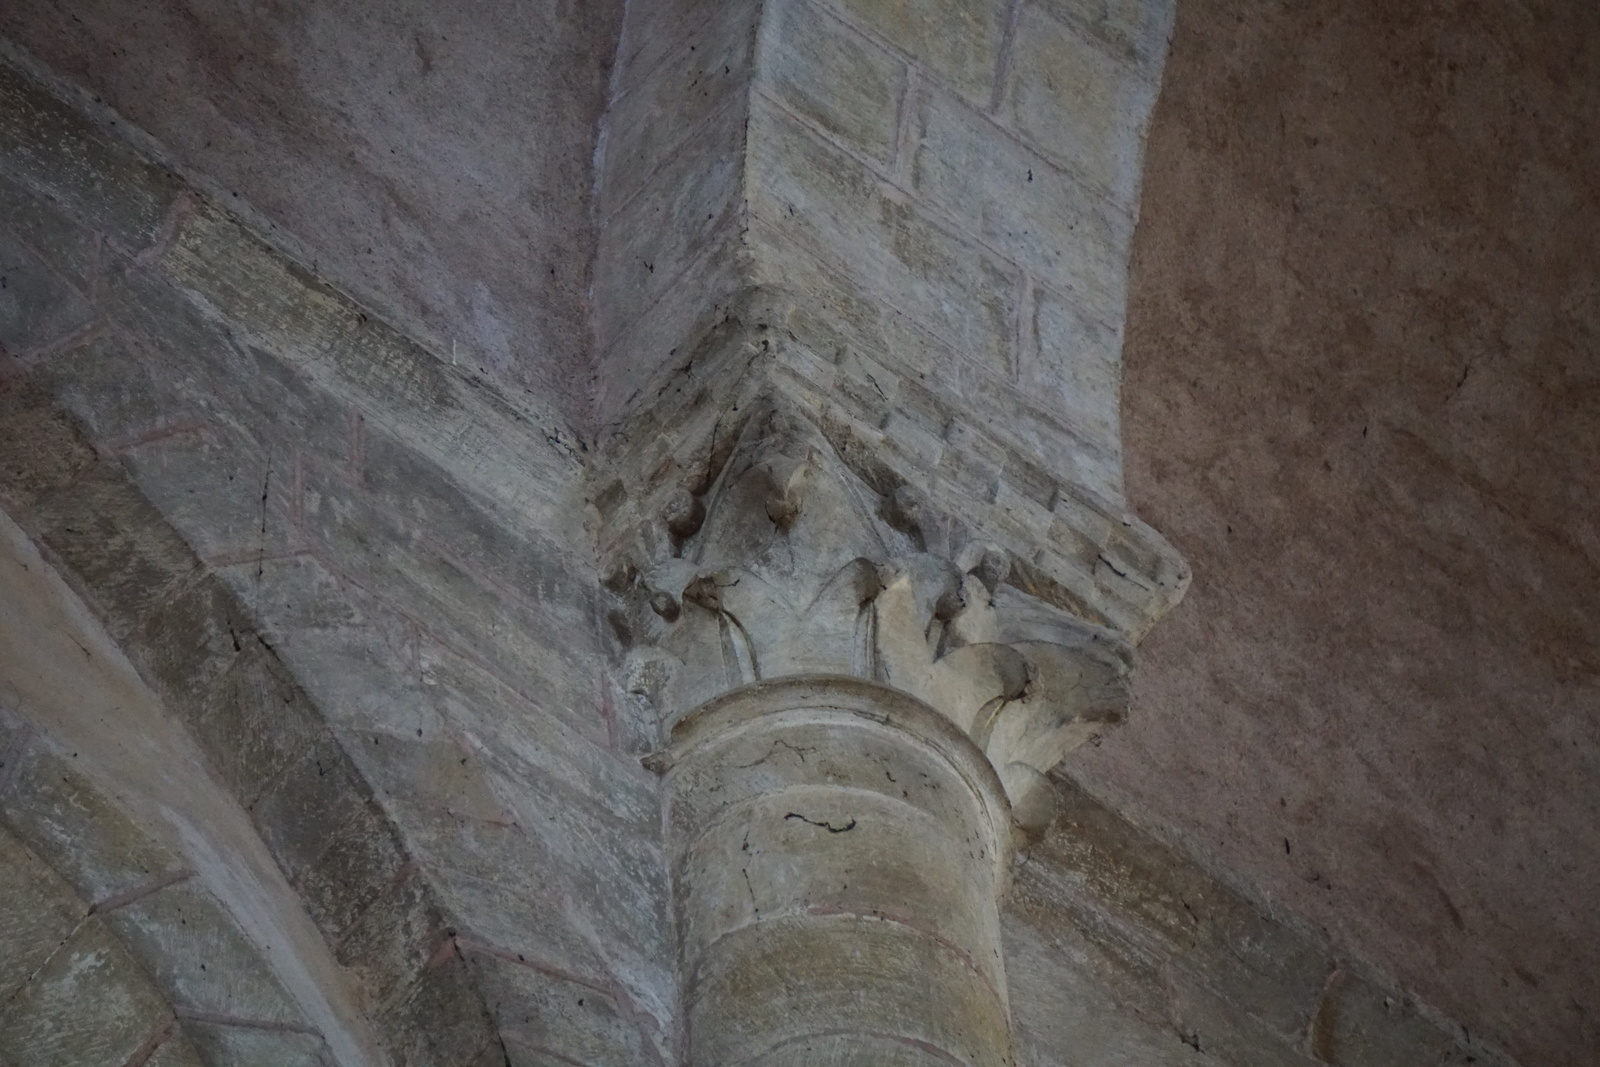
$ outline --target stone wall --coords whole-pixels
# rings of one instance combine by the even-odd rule
[[[563,422],[416,343],[306,270],[111,132],[112,115],[54,92],[13,67],[0,67],[0,221],[6,300],[1,300],[0,502],[131,663],[172,727],[185,732],[248,822],[375,1031],[376,1054],[396,1064],[635,1064],[669,1062],[679,1023],[655,778],[637,763],[661,738],[619,685],[594,545],[611,501],[609,477]],[[1320,939],[1274,918],[1113,814],[1068,790],[1064,817],[1019,866],[1006,916],[1011,998],[1026,1062],[1388,1065],[1485,1061]],[[1115,502],[1039,476],[1040,465],[933,406],[949,494],[983,488],[970,521],[1036,549],[1040,530],[1007,518],[1004,472],[1043,493],[1043,529],[1065,510],[1070,531],[1098,523],[1102,539],[1082,547],[1080,576],[1041,553],[1012,575],[1074,604],[1117,607],[1118,575],[1179,576],[1135,556]],[[169,986],[171,1057],[185,1040],[209,1063],[251,1062],[244,1052],[206,1052],[196,1035],[222,1025]],[[760,355],[766,308],[796,309],[758,291],[728,351]],[[788,351],[799,367],[819,333],[799,322]],[[863,363],[846,360],[829,381],[867,384]],[[235,920],[247,909],[225,891],[214,897]],[[135,959],[159,987],[159,959]]]
[[[0,180],[5,216],[5,507],[67,574],[161,699],[192,730],[345,965],[361,974],[367,1004],[398,1062],[460,1062],[502,1042],[637,1062],[668,1023],[672,989],[663,940],[654,783],[608,708],[574,434],[418,346],[274,252],[203,197],[114,138],[9,67],[0,86]]]
[[[133,5],[108,0],[63,6],[46,0],[11,0],[0,11],[0,32],[156,139],[173,165],[230,210],[249,212],[262,231],[419,338],[519,393],[533,392],[583,426],[587,302],[593,246],[588,217],[595,120],[602,109],[622,5],[615,1],[386,6],[316,0],[245,7],[227,1],[161,0]]]
[[[1116,807],[1165,828],[1393,972],[1432,1004],[1532,1063],[1588,1065],[1600,1046],[1600,912],[1592,905],[1600,874],[1600,657],[1600,480],[1600,389],[1594,249],[1600,244],[1599,154],[1591,117],[1600,106],[1600,12],[1590,3],[1303,4],[1184,0],[1152,133],[1129,316],[1125,424],[1130,499],[1194,561],[1192,598],[1152,634],[1129,728],[1082,759],[1081,778]]]

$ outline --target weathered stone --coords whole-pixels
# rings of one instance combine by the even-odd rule
[[[1050,1064],[1060,1049],[1069,1049],[1082,1067],[1199,1067],[1206,1062],[1204,1055],[1185,1041],[1162,1012],[1160,1004],[1120,987],[1095,965],[1092,948],[1072,942],[1067,931],[1055,927],[1047,939],[1021,922],[1007,909],[1004,944],[1020,1063]]]
[[[1017,281],[1005,265],[941,227],[911,203],[880,183],[877,177],[786,115],[757,99],[751,115],[751,211],[766,222],[780,224],[789,241],[819,257],[875,297],[896,305],[976,362],[1008,372]],[[781,264],[773,264],[774,281],[782,277]]]
[[[422,973],[427,963],[445,947],[449,934],[424,877],[415,870],[407,870],[370,904],[340,940],[336,952],[338,959],[356,976],[373,1007],[386,1004]]]
[[[611,343],[619,330],[658,301],[689,267],[736,232],[743,205],[744,143],[748,118],[746,106],[730,106],[714,113],[695,135],[693,148],[668,157],[658,171],[607,220],[608,239],[602,243],[597,264],[596,302],[612,310],[597,340],[603,346]]]
[[[6,171],[19,182],[70,206],[76,216],[127,250],[140,251],[156,241],[181,188],[176,179],[155,164],[139,159],[72,107],[58,100],[12,65],[0,63],[0,158]]]
[[[996,0],[829,0],[835,8],[909,54],[972,101],[986,105],[1006,33],[1007,4]]]
[[[635,1023],[620,1010],[611,995],[603,989],[544,968],[484,953],[471,953],[471,965],[502,1040],[511,1045],[595,1067],[634,1067],[659,1061],[659,1055]]]
[[[1303,1033],[1332,965],[1324,949],[1277,922],[1272,921],[1190,863],[1183,862],[1076,789],[1062,785],[1059,795],[1062,812],[1056,828],[1035,850],[1036,861],[1019,873],[1016,892],[1031,914],[1071,915],[1078,931],[1153,981],[1164,966],[1180,966],[1187,975],[1205,975],[1208,984],[1270,1027],[1281,1042],[1294,1042]]]
[[[85,908],[45,863],[12,834],[0,829],[0,891],[7,906],[0,914],[0,940],[7,948],[0,956],[0,1004],[8,1002],[70,937],[85,917]]]
[[[187,424],[197,430],[202,423],[199,409],[185,403],[175,383],[152,370],[142,349],[121,332],[101,332],[85,338],[83,342],[53,353],[34,370],[34,379],[47,388],[55,404],[78,423],[84,433],[100,445],[121,444]]]
[[[1079,294],[1090,314],[1103,321],[1120,321],[1125,301],[1126,252],[1132,231],[1132,219],[1074,176],[1001,133],[990,118],[944,94],[930,93],[922,104],[920,134],[912,167],[914,188],[991,246],[1005,253],[1037,279]]]
[[[453,954],[430,965],[406,991],[378,1014],[391,1038],[392,1054],[397,1062],[418,1067],[456,1067],[462,1063],[475,1064],[487,1046],[497,1045],[493,1023],[473,985],[467,963]]]
[[[122,1067],[165,1021],[170,1010],[139,971],[138,966],[98,920],[91,919],[83,923],[0,1008],[0,1058],[9,1063],[43,1067]],[[86,998],[92,998],[93,1011],[86,1011]]]
[[[150,974],[152,980],[170,1002],[191,1011],[267,1023],[303,1025],[303,1017],[248,936],[209,891],[190,880],[173,884],[104,913],[103,921]]]
[[[142,497],[125,473],[113,464],[102,464],[85,472],[68,493],[57,494],[34,511],[40,541],[64,563],[114,635],[124,636],[138,628],[195,576],[196,562],[192,552]]]
[[[309,735],[250,808],[255,822],[281,869],[292,879],[299,877],[329,846],[330,841],[352,823],[365,829],[372,815],[369,787],[337,738],[326,731]]]
[[[57,346],[90,324],[94,314],[87,300],[65,279],[59,276],[34,252],[8,233],[0,230],[0,355],[18,357],[31,361],[39,351]]]
[[[237,1065],[241,1067],[331,1067],[333,1061],[323,1040],[313,1034],[216,1022],[195,1018],[184,1018],[181,1026],[205,1063]]]
[[[1132,210],[1137,193],[1144,130],[1155,96],[1155,85],[1040,9],[1030,5],[1021,10],[1009,72],[1003,89],[1001,114],[1029,143],[1106,195],[1122,211]]]
[[[73,483],[96,462],[95,454],[83,434],[72,422],[54,410],[48,392],[35,381],[26,380],[0,382],[0,491],[8,508],[30,511],[42,498]]]
[[[741,111],[762,4],[756,0],[737,0],[704,7],[697,17],[671,13],[672,3],[655,4],[649,17],[674,23],[663,28],[651,45],[665,52],[652,52],[653,59],[626,60],[619,74],[621,92],[612,99],[607,114],[597,214],[607,220],[650,185],[674,179],[662,171],[673,154],[699,158],[707,129],[726,118],[717,112],[730,108]]]
[[[993,1061],[1009,1042],[991,866],[1011,830],[1005,818],[975,819],[966,770],[990,763],[1029,841],[1050,815],[1040,771],[1121,719],[1128,648],[1182,592],[1182,562],[1122,506],[1116,395],[1128,200],[1107,211],[1067,170],[1126,191],[1165,5],[897,2],[709,4],[675,0],[630,11],[597,214],[617,231],[593,278],[606,354],[593,384],[616,457],[581,507],[584,441],[477,381],[479,352],[455,368],[287,261],[213,203],[198,203],[172,249],[87,263],[73,223],[35,212],[24,224],[64,236],[56,270],[97,281],[110,341],[57,352],[6,400],[7,500],[35,530],[60,522],[56,500],[84,482],[82,510],[124,514],[118,535],[165,547],[193,579],[138,600],[144,557],[125,573],[68,537],[58,559],[101,589],[134,659],[203,739],[386,1027],[401,1062],[659,1061],[679,1020],[668,893],[677,892],[677,935],[713,962],[685,971],[703,1044],[776,1043],[771,1063],[928,1063],[947,1045]],[[1368,990],[1323,981],[1326,956],[1126,830],[1095,824],[1067,845],[1037,844],[1013,909],[1035,925],[1015,934],[1028,982],[1062,982],[1017,1011],[1019,1046],[1043,1059],[1188,1063],[1206,1051],[1262,1062],[1432,1054],[1441,1033],[1404,1010],[1379,1018]],[[797,724],[780,712],[747,729],[726,760],[658,753],[675,793],[668,840],[702,836],[667,868],[654,815],[662,793],[631,758],[708,697],[806,672],[835,672]],[[227,1062],[292,1062],[316,1041],[296,1024],[184,1014]],[[929,758],[916,733],[868,714],[870,744],[830,719],[847,693],[896,708],[911,692],[948,728]],[[809,426],[803,450],[728,450],[768,398]],[[88,444],[49,407],[60,403],[133,474],[87,464]],[[128,924],[185,896],[169,886],[109,912]],[[31,305],[50,313],[83,311],[56,285]],[[458,951],[496,995],[497,1035]],[[593,585],[592,537],[604,547],[610,604]],[[863,1033],[812,1033],[806,1014],[858,1024]],[[184,972],[202,1014],[228,998]],[[864,1032],[884,1014],[918,1038]],[[180,937],[173,966],[201,955]],[[611,641],[624,663],[604,678]]]
[[[764,13],[761,50],[756,59],[761,78],[761,91],[776,96],[784,105],[884,166],[892,162],[898,146],[898,105],[904,89],[905,67],[901,62],[804,0],[772,0]]]
[[[315,711],[279,661],[259,639],[247,633],[241,643],[242,650],[204,695],[190,726],[215,765],[222,779],[246,807],[251,806],[293,765],[302,760],[323,729]]]
[[[194,1044],[184,1032],[176,1030],[163,1041],[146,1062],[145,1067],[207,1067],[206,1061],[202,1059]]]
[[[419,527],[405,515],[392,513],[339,476],[309,463],[305,469],[305,503],[302,529],[313,548],[336,571],[390,603],[428,611],[434,635],[456,647],[494,658],[498,671],[525,691],[549,693],[557,705],[574,709],[576,694],[593,692],[592,676],[580,658],[584,640],[592,625],[570,598],[535,601],[538,591],[500,585],[489,575],[475,574],[448,552],[448,547],[421,541]],[[565,583],[565,576],[552,562],[541,576],[545,590]],[[565,609],[566,620],[550,609]]]
[[[328,834],[323,850],[296,876],[295,883],[317,925],[333,940],[343,935],[368,908],[404,875],[406,863],[403,846],[393,826],[370,801]]]
[[[180,855],[150,837],[74,767],[75,753],[55,751],[35,743],[22,759],[11,781],[11,792],[0,799],[0,820],[30,851],[71,884],[71,890],[92,905],[161,878],[179,874],[185,869]]]
[[[189,720],[243,712],[247,715],[261,710],[259,705],[248,704],[240,708],[219,704],[221,679],[254,640],[247,613],[222,582],[197,567],[193,579],[177,587],[175,594],[151,606],[132,632],[138,639],[129,642],[129,656],[148,685],[169,702],[174,711]],[[221,724],[213,739],[227,738],[226,726]]]
[[[0,219],[4,219],[4,229],[15,240],[24,245],[81,294],[89,293],[100,268],[100,239],[91,229],[72,218],[54,202],[5,175],[0,173]]]
[[[1111,456],[1121,456],[1120,404],[1121,369],[1118,338],[1106,327],[1092,317],[1092,311],[1077,300],[1042,288],[1035,290],[1033,332],[1037,346],[1022,368],[1021,377],[1036,397],[1051,397],[1061,422]],[[1109,477],[1095,481],[1116,485]]]
[[[534,777],[554,783],[623,821],[640,827],[653,824],[658,806],[657,785],[635,760],[610,749],[596,693],[584,706],[570,708],[532,700],[466,657],[432,645],[422,651],[423,684],[443,715],[457,727],[490,744],[478,762],[501,771],[511,779]]]

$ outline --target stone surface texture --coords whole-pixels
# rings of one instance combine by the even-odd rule
[[[163,144],[167,159],[232,210],[246,204],[273,239],[295,248],[305,263],[382,310],[430,347],[519,392],[530,390],[579,411],[587,336],[585,308],[594,244],[587,214],[595,123],[603,105],[622,4],[613,0],[389,6],[311,0],[253,5],[187,0],[58,4],[49,0],[17,0],[0,8],[0,32]]]
[[[1289,818],[1361,839],[1371,822],[1316,823],[1315,811],[1354,812],[1330,757],[1319,783],[1178,702],[1274,677],[1242,623],[1320,642],[1329,582],[1302,582],[1291,620],[1219,585],[1221,629],[1196,616],[1164,646],[1158,621],[1189,585],[1185,561],[1130,509],[1124,492],[1121,346],[1144,141],[1174,15],[1170,3],[1116,0],[676,0],[369,11],[349,5],[82,7],[22,1],[0,17],[0,376],[0,847],[18,907],[0,906],[0,1063],[451,1065],[800,1063],[1437,1066],[1582,1062],[1586,970],[1545,953],[1514,977],[1542,993],[1488,998],[1501,972],[1391,934],[1444,929],[1394,865],[1403,843],[1466,943],[1497,964],[1541,917],[1461,908],[1422,860],[1434,829],[1388,839],[1391,896],[1329,894],[1335,843],[1284,833],[1288,870],[1249,859]],[[1157,152],[1135,279],[1199,261],[1202,278],[1161,292],[1212,315],[1223,265],[1259,256],[1219,236],[1201,254],[1165,226],[1209,224],[1279,188],[1287,125],[1252,141],[1207,107],[1237,106],[1245,73],[1308,26],[1275,7],[1236,11],[1218,4],[1181,20]],[[1213,351],[1153,416],[1131,397],[1136,441],[1173,433],[1134,484],[1204,485],[1195,441],[1258,442],[1274,402],[1234,380],[1225,428],[1189,439],[1197,380],[1234,364]],[[1505,571],[1529,620],[1546,544],[1516,537],[1481,548],[1443,483],[1418,475],[1372,516],[1420,512],[1450,527],[1434,593]],[[1173,659],[1141,699],[1163,733],[1105,734],[1127,715],[1131,653],[1144,636]],[[1270,359],[1203,316],[1134,336],[1149,366],[1179,367],[1172,333]],[[1449,428],[1384,394],[1368,426],[1393,456]],[[1560,692],[1582,699],[1585,587],[1569,580],[1549,596],[1570,597]],[[1527,722],[1566,724],[1578,763],[1594,751],[1577,702],[1537,716],[1506,696],[1507,750]],[[1201,763],[1270,811],[1230,821],[1181,771]],[[1373,783],[1382,733],[1294,727],[1296,744],[1340,742]],[[1327,17],[1321,88],[1370,25]],[[1515,512],[1513,468],[1486,452],[1474,485]],[[1394,713],[1381,723],[1419,746],[1451,735]],[[1586,825],[1578,785],[1540,831]],[[1396,771],[1394,812],[1440,811],[1414,800]],[[1582,324],[1578,282],[1549,306]],[[1214,184],[1218,159],[1266,166]],[[1559,180],[1574,133],[1538,174]]]
[[[1194,563],[1194,591],[1144,646],[1130,727],[1079,759],[1072,772],[1115,807],[1169,833],[1388,970],[1439,1009],[1534,1064],[1588,1065],[1600,1047],[1600,916],[1593,888],[1600,883],[1600,541],[1600,374],[1594,250],[1600,240],[1599,149],[1589,117],[1600,104],[1600,15],[1591,4],[1290,4],[1184,0],[1149,147],[1141,235],[1136,239],[1124,390],[1130,500]]]

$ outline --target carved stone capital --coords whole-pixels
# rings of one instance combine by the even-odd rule
[[[668,494],[653,527],[640,534],[609,582],[619,601],[613,620],[629,647],[624,670],[626,689],[668,727],[699,706],[743,685],[795,675],[853,676],[899,690],[936,709],[985,753],[1003,784],[1019,823],[1032,829],[1044,819],[1042,777],[1069,752],[1125,717],[1131,647],[1123,637],[1017,588],[1012,555],[996,544],[975,539],[932,546],[924,530],[940,520],[908,485],[882,494],[852,470],[813,422],[793,408],[768,403],[748,419],[714,476]]]

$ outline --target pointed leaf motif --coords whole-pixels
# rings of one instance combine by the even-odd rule
[[[813,424],[796,414],[773,408],[751,418],[721,473],[701,493],[670,496],[655,543],[672,545],[672,554],[618,582],[628,606],[617,628],[635,644],[627,663],[628,692],[651,703],[666,726],[708,700],[753,681],[799,675],[852,675],[902,690],[940,711],[984,750],[1005,784],[1019,819],[1033,819],[1044,775],[1069,752],[1123,718],[1127,702],[1128,646],[1116,636],[1006,584],[1013,568],[1006,553],[989,544],[948,545],[906,520],[905,491],[881,496],[846,465]]]

